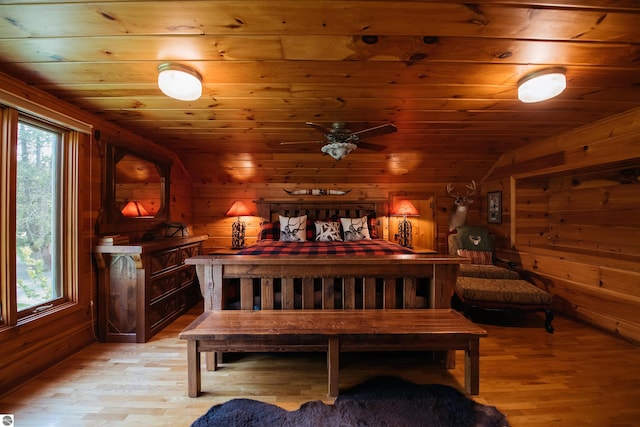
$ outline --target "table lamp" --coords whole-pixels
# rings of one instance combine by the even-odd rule
[[[409,200],[403,199],[394,208],[391,213],[392,216],[402,216],[403,218],[398,225],[398,241],[400,245],[408,248],[412,248],[412,223],[406,218],[409,216],[419,216],[419,212]]]

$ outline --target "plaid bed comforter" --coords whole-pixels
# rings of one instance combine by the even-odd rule
[[[381,255],[412,254],[413,252],[409,249],[388,241],[380,239],[365,240],[350,242],[328,242],[318,241],[296,242],[285,242],[269,240],[260,241],[255,244],[237,252],[237,255],[282,255],[286,256],[295,255],[356,255],[360,256]]]

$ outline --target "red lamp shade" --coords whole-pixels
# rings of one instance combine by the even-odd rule
[[[392,210],[391,215],[394,216],[419,216],[419,213],[415,206],[408,200],[405,199],[400,201]]]
[[[251,216],[251,214],[247,207],[246,207],[242,201],[235,201],[227,212],[225,216],[230,217]]]
[[[126,217],[140,217],[151,216],[142,205],[139,201],[129,201],[120,212]]]

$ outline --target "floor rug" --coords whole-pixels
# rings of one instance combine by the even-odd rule
[[[509,423],[504,415],[496,408],[478,403],[452,387],[438,384],[418,385],[405,380],[393,377],[376,377],[341,393],[333,404],[325,404],[321,401],[313,401],[305,403],[296,411],[288,411],[274,405],[250,399],[235,399],[212,407],[208,412],[193,423],[191,427],[284,426],[377,426],[402,427],[406,426],[461,427],[508,427]]]

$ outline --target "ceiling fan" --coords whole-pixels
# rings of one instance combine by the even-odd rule
[[[381,145],[369,143],[361,140],[364,138],[379,136],[397,131],[397,127],[392,124],[385,124],[358,131],[353,132],[346,128],[346,124],[338,122],[332,124],[331,128],[312,122],[306,122],[306,125],[310,126],[318,130],[324,134],[324,141],[281,142],[281,145],[316,143],[323,143],[322,152],[329,155],[335,159],[339,160],[345,157],[357,147],[377,151],[381,151],[386,148]]]

